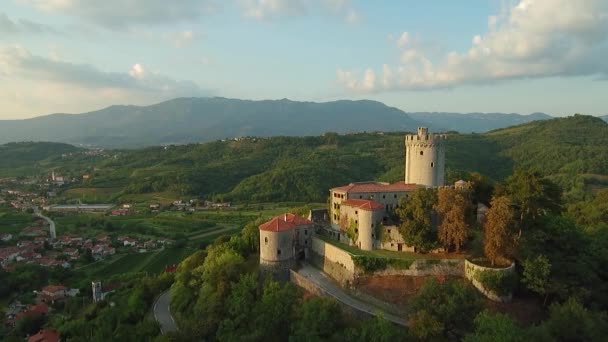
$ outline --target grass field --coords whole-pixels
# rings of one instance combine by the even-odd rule
[[[19,212],[8,209],[0,209],[0,233],[4,233],[17,234],[24,228],[32,224],[36,220],[31,214]]]
[[[113,202],[116,198],[121,190],[120,188],[73,188],[67,190],[61,194],[63,198],[70,199],[78,199],[83,202],[90,203],[106,203]]]
[[[142,253],[128,254],[113,258],[110,260],[99,265],[91,265],[91,267],[86,267],[82,269],[90,278],[101,279],[107,278],[115,274],[143,272],[154,273],[160,273],[167,265],[176,264],[180,262],[196,250],[192,248],[168,248],[161,251]]]

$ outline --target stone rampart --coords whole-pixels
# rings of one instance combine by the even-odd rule
[[[347,286],[353,282],[355,278],[355,266],[351,254],[316,237],[312,237],[312,251],[310,261],[317,267],[337,281],[343,286]]]
[[[508,302],[512,300],[512,293],[507,294],[502,296],[487,288],[478,280],[478,275],[482,272],[494,272],[511,273],[515,271],[515,265],[513,262],[509,267],[503,268],[494,268],[481,266],[473,263],[468,260],[465,260],[464,267],[464,275],[466,279],[470,280],[474,287],[475,287],[483,294],[488,298],[494,301],[499,302]]]
[[[464,260],[460,259],[419,259],[414,261],[409,268],[404,269],[400,268],[396,268],[389,266],[385,269],[374,272],[373,275],[378,276],[396,276],[394,275],[403,276],[451,276],[462,277],[464,274]]]

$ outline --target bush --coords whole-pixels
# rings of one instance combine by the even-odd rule
[[[367,256],[352,256],[354,264],[362,269],[366,273],[373,273],[374,271],[386,269],[389,263],[389,260],[385,258],[379,258]]]
[[[517,275],[513,272],[504,272],[485,270],[487,271],[478,271],[475,275],[475,279],[479,281],[485,288],[495,293],[500,296],[504,296],[510,294],[517,287],[518,281]]]

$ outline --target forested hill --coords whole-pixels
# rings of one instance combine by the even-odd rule
[[[510,126],[535,120],[549,119],[549,115],[538,113],[527,115],[493,113],[489,114],[421,113],[407,113],[375,101],[336,101],[323,103],[276,100],[255,101],[220,98],[180,98],[149,106],[112,106],[101,110],[77,115],[55,114],[24,120],[0,120],[0,143],[19,141],[51,141],[110,148],[132,148],[158,145],[191,143],[246,136],[314,136],[329,132],[346,133],[350,132],[399,131],[413,130],[419,126],[426,126],[435,131],[483,132],[493,129]]]
[[[497,129],[526,123],[539,120],[546,120],[554,118],[544,113],[533,113],[528,115],[496,113],[469,113],[465,114],[457,113],[414,113],[408,112],[407,114],[413,119],[424,123],[431,128],[441,128],[447,131],[456,131],[462,133],[481,133]]]
[[[236,201],[325,201],[329,188],[354,181],[376,180],[395,181],[403,179],[404,161],[403,133],[364,133],[349,135],[327,134],[323,136],[258,138],[210,142],[211,143],[110,151],[105,156],[84,160],[81,153],[54,160],[54,164],[44,164],[45,168],[56,167],[64,174],[72,174],[77,178],[84,173],[92,174],[91,180],[77,186],[83,188],[108,188],[120,195],[131,193],[171,192],[178,195],[214,196]],[[465,176],[468,171],[479,172],[499,181],[512,173],[513,167],[519,165],[532,167],[548,175],[564,178],[567,187],[582,174],[608,175],[608,125],[599,118],[584,116],[570,117],[530,123],[484,134],[451,134],[447,142],[446,155],[449,181]]]
[[[338,101],[322,103],[281,100],[254,101],[222,98],[179,98],[149,106],[113,106],[97,111],[76,115],[56,114],[25,120],[12,120],[0,121],[0,143],[25,140],[42,141],[54,141],[97,146],[129,148],[153,145],[176,144],[211,141],[219,139],[246,136],[299,136],[318,135],[331,131],[340,133],[370,131],[399,131],[415,129],[420,123],[410,118],[402,111],[374,101]]]
[[[31,175],[34,169],[41,172],[46,172],[45,166],[59,164],[63,164],[62,157],[80,150],[79,148],[68,144],[56,143],[22,142],[24,143],[11,143],[0,146],[0,177],[3,175],[17,176],[22,175]]]

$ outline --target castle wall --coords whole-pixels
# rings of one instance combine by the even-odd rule
[[[347,286],[353,282],[355,277],[355,266],[350,254],[343,250],[323,241],[313,236],[312,241],[312,255],[310,260],[313,264],[338,282],[343,286]]]
[[[503,268],[493,268],[477,265],[465,259],[464,268],[464,277],[469,280],[470,280],[474,287],[475,287],[483,294],[488,298],[494,301],[501,302],[507,302],[511,301],[512,297],[511,293],[505,296],[501,296],[495,293],[489,289],[485,288],[483,284],[477,280],[476,275],[479,272],[489,271],[492,272],[500,272],[509,273],[515,271],[515,265],[513,262],[509,267]]]
[[[406,151],[405,162],[405,182],[411,184],[418,184],[432,187],[443,186],[445,182],[445,149],[444,142],[446,135],[429,134],[427,128],[419,128],[417,135],[406,135],[405,140]]]
[[[460,259],[418,259],[413,262],[409,268],[405,269],[394,268],[389,266],[385,269],[377,271],[372,274],[375,276],[393,276],[397,275],[402,276],[447,276],[462,277],[464,274],[464,260]]]
[[[296,235],[296,229],[281,231],[277,232],[273,231],[260,230],[260,264],[273,264],[279,262],[284,262],[296,259],[295,258],[294,246]]]

